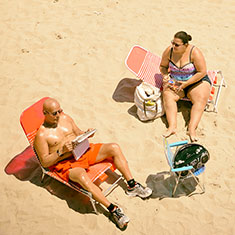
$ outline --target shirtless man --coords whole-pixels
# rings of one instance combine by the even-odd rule
[[[100,144],[90,144],[90,147],[86,153],[77,161],[73,157],[71,152],[73,148],[71,141],[77,136],[83,133],[76,125],[71,117],[63,113],[59,103],[55,99],[49,98],[43,103],[43,112],[45,116],[44,122],[39,129],[36,135],[34,143],[34,147],[37,153],[43,167],[49,168],[63,179],[67,181],[71,180],[80,184],[85,189],[92,193],[95,200],[105,206],[109,210],[120,229],[127,225],[129,219],[123,212],[121,208],[109,202],[98,187],[91,181],[86,172],[86,169],[91,165],[104,160],[109,157],[112,157],[115,165],[127,181],[128,186],[126,190],[126,194],[132,196],[138,196],[142,198],[148,198],[152,193],[152,189],[145,187],[135,181],[130,171],[126,160],[120,148],[116,143]]]

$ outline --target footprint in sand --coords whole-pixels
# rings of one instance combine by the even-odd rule
[[[30,51],[26,49],[21,49],[21,52],[24,53],[29,53]]]
[[[59,34],[55,34],[57,40],[63,39],[63,37]]]

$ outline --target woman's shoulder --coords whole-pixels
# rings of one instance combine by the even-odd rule
[[[203,56],[203,55],[200,49],[197,47],[193,45],[192,44],[191,50],[190,48],[191,52],[192,59],[197,58]]]
[[[172,46],[169,46],[164,50],[169,53],[172,49]]]
[[[169,58],[170,53],[172,48],[172,46],[168,46],[164,51],[162,57],[164,56]]]

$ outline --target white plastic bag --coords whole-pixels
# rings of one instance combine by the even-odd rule
[[[161,116],[165,113],[164,111],[161,93],[160,89],[152,85],[145,82],[144,82],[137,86],[136,88],[134,96],[134,100],[135,104],[137,107],[137,114],[140,120],[143,121],[152,120]]]

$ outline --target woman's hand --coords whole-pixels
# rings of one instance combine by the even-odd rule
[[[169,74],[165,75],[163,77],[163,85],[162,85],[164,89],[168,87],[170,78],[169,75]]]
[[[183,91],[183,89],[187,87],[187,82],[183,81],[177,81],[177,85],[175,89],[176,93],[181,92],[179,91]]]
[[[170,79],[169,74],[167,74],[163,76],[163,83],[168,83],[168,82]]]

